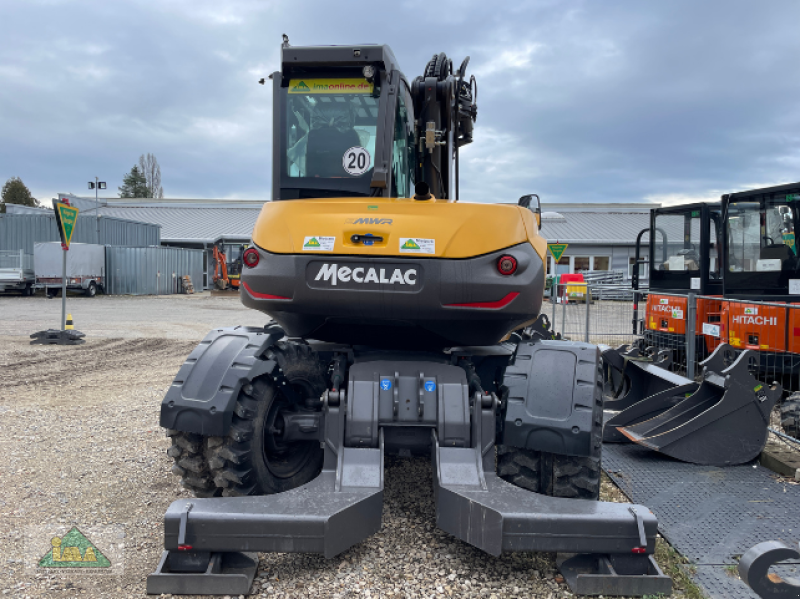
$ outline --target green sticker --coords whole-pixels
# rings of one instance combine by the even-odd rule
[[[757,392],[763,388],[763,385],[759,384],[754,389],[755,392]]]
[[[800,200],[800,194],[787,194],[785,198],[787,202],[796,201]]]
[[[368,205],[368,210],[378,210],[379,206],[375,205]]]
[[[320,247],[320,243],[318,242],[316,238],[312,238],[303,246],[306,247],[311,247],[315,248]]]
[[[414,240],[409,238],[406,241],[401,247],[401,249],[413,249],[418,250],[421,248],[420,247]]]

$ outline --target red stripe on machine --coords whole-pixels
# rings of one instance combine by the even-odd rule
[[[466,307],[473,308],[496,309],[502,308],[510,304],[519,294],[519,292],[511,292],[500,300],[492,302],[461,303],[457,304],[447,304],[446,307]]]
[[[255,298],[261,299],[278,300],[289,300],[292,298],[280,296],[260,293],[253,291],[250,287],[246,282],[242,282],[242,284],[249,294]]]

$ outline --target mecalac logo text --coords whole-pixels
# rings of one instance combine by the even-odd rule
[[[394,219],[384,218],[379,218],[361,217],[363,218],[351,219],[347,219],[345,224],[352,224],[375,225],[392,225]]]
[[[352,267],[328,263],[323,263],[319,269],[314,280],[328,282],[335,287],[340,282],[344,283],[369,284],[385,284],[401,286],[414,286],[417,281],[417,270],[413,268],[400,268],[396,267],[380,268],[362,266]]]

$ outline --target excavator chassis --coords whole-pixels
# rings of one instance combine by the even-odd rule
[[[272,495],[183,499],[173,502],[165,516],[165,549],[157,570],[147,578],[148,594],[247,594],[259,563],[254,552],[302,552],[334,557],[381,529],[385,450],[403,454],[431,452],[437,527],[494,556],[509,551],[545,551],[576,555],[559,564],[573,590],[631,595],[670,593],[671,581],[653,561],[658,520],[645,506],[546,496],[515,486],[496,475],[495,443],[523,443],[525,448],[588,455],[599,438],[601,390],[597,380],[599,353],[594,345],[529,336],[517,344],[455,349],[448,355],[404,355],[387,351],[350,352],[346,388],[323,393],[316,434],[325,453],[321,474],[303,486]],[[162,404],[162,426],[196,433],[221,434],[239,389],[264,375],[281,387],[281,372],[268,350],[284,333],[278,326],[242,327],[216,330],[189,356]],[[506,364],[504,381],[513,380],[515,388],[497,393],[476,390],[476,374],[462,363],[472,357],[490,370],[493,364]],[[550,368],[565,362],[573,388],[570,394],[555,390],[565,381],[556,371],[550,382],[539,380],[537,369]],[[554,393],[572,405],[555,407],[542,400]],[[526,434],[502,435],[507,426]],[[320,352],[330,352],[334,344],[320,344]],[[305,435],[316,426],[308,421]]]

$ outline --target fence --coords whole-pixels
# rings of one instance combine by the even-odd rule
[[[543,306],[542,311],[549,316],[553,330],[559,332],[566,338],[594,343],[614,346],[634,342],[640,337],[638,325],[635,329],[632,318],[635,297],[643,298],[646,292],[634,292],[631,288],[620,285],[581,283],[554,284],[549,305]]]
[[[541,310],[550,317],[553,330],[569,339],[613,346],[634,343],[653,350],[667,352],[672,360],[671,370],[691,378],[702,374],[701,362],[710,355],[720,343],[727,343],[737,350],[752,350],[755,359],[752,372],[763,382],[778,381],[787,392],[800,391],[800,305],[729,299],[719,297],[642,291],[636,291],[621,286],[593,285],[589,283],[569,283],[556,286],[549,302]]]
[[[33,256],[30,254],[24,253],[23,250],[0,250],[0,269],[19,269],[29,271],[33,271]]]
[[[203,270],[203,251],[183,248],[163,247],[140,248],[136,247],[106,247],[106,293],[121,295],[161,295],[183,293],[182,276],[189,275],[195,287],[202,284]]]

